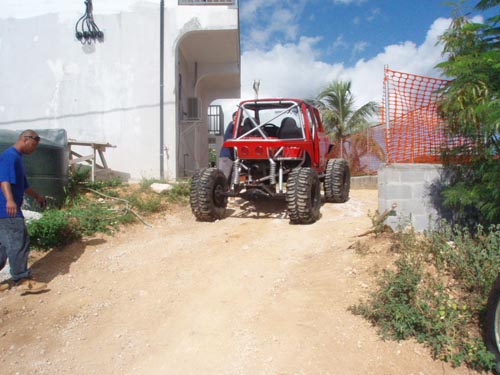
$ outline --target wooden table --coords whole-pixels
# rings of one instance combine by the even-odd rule
[[[113,148],[117,147],[108,143],[90,142],[78,141],[70,139],[68,140],[69,162],[69,166],[72,168],[76,168],[76,164],[83,163],[88,163],[91,167],[91,181],[95,182],[96,172],[101,171],[110,171],[105,158],[104,153],[107,148]],[[87,155],[82,155],[72,150],[72,146],[82,146],[91,148],[91,154]],[[97,155],[99,158],[100,163],[97,162]]]

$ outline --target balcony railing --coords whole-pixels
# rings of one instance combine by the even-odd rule
[[[236,5],[238,0],[178,0],[178,5]]]

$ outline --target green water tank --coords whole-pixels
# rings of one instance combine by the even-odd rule
[[[68,166],[69,158],[67,144],[67,137],[65,129],[33,129],[40,135],[41,140],[35,152],[30,155],[23,156],[27,177],[30,186],[40,194],[47,197],[48,204],[59,206],[64,202],[65,196],[64,188],[68,180]],[[0,130],[0,153],[15,143],[22,131],[6,130]],[[38,204],[30,198],[26,197],[25,201],[26,209],[33,210],[39,210]]]

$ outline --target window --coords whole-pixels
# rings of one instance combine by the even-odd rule
[[[208,108],[208,133],[215,136],[222,135],[223,131],[223,124],[224,118],[222,108],[220,105],[210,105]]]

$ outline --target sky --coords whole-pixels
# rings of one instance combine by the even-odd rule
[[[353,94],[356,100],[356,107],[371,101],[382,102],[384,65],[393,70],[420,75],[439,78],[441,73],[434,66],[445,59],[442,55],[442,46],[436,44],[440,35],[449,27],[454,9],[442,0],[239,0],[240,27],[242,99],[254,99],[253,81],[260,80],[259,97],[288,97],[313,98],[330,83],[338,80],[351,81]],[[473,8],[477,1],[466,0],[461,9],[462,13],[468,14],[472,17],[479,15]]]

